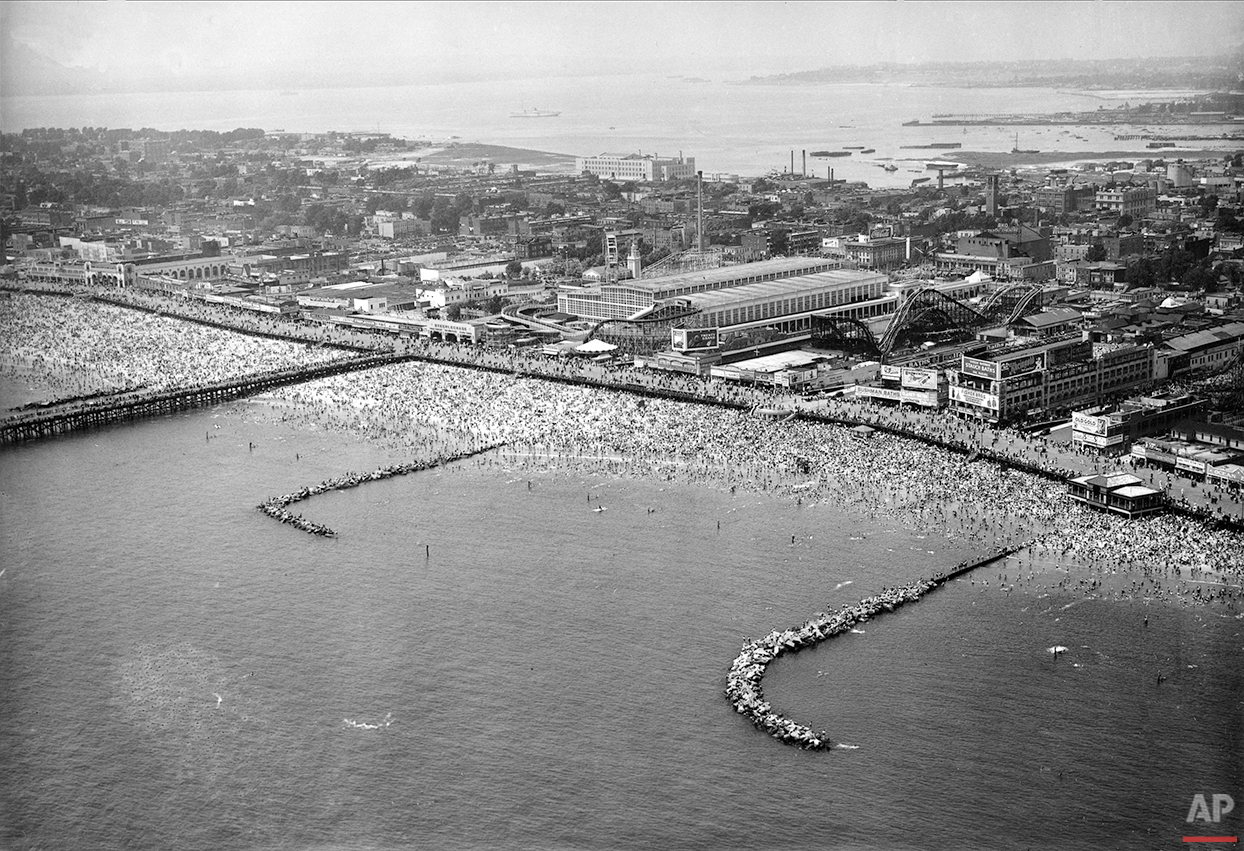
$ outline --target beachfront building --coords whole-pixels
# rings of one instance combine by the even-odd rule
[[[1142,484],[1139,477],[1127,473],[1117,472],[1111,474],[1087,475],[1069,479],[1067,483],[1068,494],[1075,500],[1084,504],[1103,509],[1131,518],[1163,510],[1164,505],[1161,492]]]
[[[949,383],[944,370],[882,364],[875,384],[858,386],[855,390],[855,398],[899,404],[910,404],[932,409],[942,408],[947,404],[949,397]]]
[[[960,414],[993,423],[1009,422],[1036,413],[1049,415],[1086,407],[1110,396],[1134,390],[1152,381],[1154,374],[1154,350],[1148,345],[1107,343],[1095,344],[1076,336],[1034,344],[1004,344],[977,356],[960,355],[960,368],[948,370],[950,409]]]
[[[819,258],[778,258],[740,265],[726,266],[647,279],[629,280],[593,287],[566,289],[558,293],[558,311],[591,321],[638,318],[652,311],[655,306],[675,298],[785,279],[803,278],[830,271],[840,271],[841,263]],[[805,296],[800,305],[812,311]],[[819,306],[825,306],[823,297]]]
[[[663,304],[697,310],[696,314],[687,318],[683,323],[687,328],[702,327],[735,330],[764,327],[792,333],[810,330],[812,315],[829,316],[865,320],[894,312],[898,303],[897,297],[886,289],[886,275],[843,269],[835,269],[815,273],[676,297],[666,300]]]
[[[383,313],[389,311],[413,310],[417,307],[419,294],[414,287],[392,282],[355,281],[304,290],[296,294],[296,301],[301,308],[308,309],[335,310],[363,313]]]
[[[1128,452],[1137,438],[1165,433],[1183,421],[1202,417],[1208,402],[1183,393],[1171,393],[1131,398],[1116,405],[1095,406],[1072,412],[1072,443],[1075,448],[1106,454],[1116,455]]]
[[[696,174],[694,157],[684,157],[680,154],[677,158],[663,159],[655,155],[603,153],[597,156],[576,158],[576,174],[591,174],[604,179],[627,182],[664,182],[673,180],[694,178]]]
[[[1157,467],[1196,480],[1212,480],[1233,487],[1244,485],[1244,453],[1230,447],[1205,443],[1196,438],[1210,428],[1215,428],[1213,424],[1198,423],[1192,428],[1176,428],[1172,434],[1161,437],[1148,437],[1138,440],[1131,448],[1130,456],[1134,464]]]

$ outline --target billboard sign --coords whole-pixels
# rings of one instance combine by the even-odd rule
[[[902,389],[900,400],[905,403],[914,404],[926,407],[935,408],[939,406],[939,400],[937,390],[918,390]]]
[[[1177,458],[1172,454],[1150,446],[1146,448],[1145,457],[1147,461],[1173,465]]]
[[[985,393],[960,386],[952,386],[949,391],[952,399],[978,407],[986,408],[994,411],[998,411],[998,397],[993,394]]]
[[[671,328],[671,348],[676,351],[712,350],[719,347],[718,328]]]
[[[903,371],[901,367],[887,364],[882,364],[879,377],[883,380],[899,381]]]
[[[938,374],[936,370],[909,368],[902,368],[902,386],[905,388],[924,389],[922,390],[936,389],[938,382]]]
[[[873,398],[897,401],[901,401],[901,393],[899,389],[870,386],[862,386],[857,389],[857,396],[862,396],[866,398]]]
[[[1026,357],[1001,362],[1001,376],[1010,376],[1019,375],[1031,372],[1044,367],[1044,355],[1034,355]]]
[[[1182,456],[1176,458],[1175,465],[1176,469],[1182,470],[1198,474],[1204,474],[1206,471],[1206,463]]]
[[[994,362],[969,357],[965,355],[962,358],[961,371],[966,374],[982,378],[993,380],[997,380],[999,377],[998,365]]]
[[[1087,433],[1077,433],[1073,437],[1074,442],[1097,447],[1102,448],[1119,445],[1123,444],[1123,435],[1120,434],[1109,437],[1102,435]]]
[[[1244,483],[1244,467],[1233,464],[1226,464],[1216,467],[1210,467],[1207,472],[1210,477],[1239,483]]]
[[[1108,419],[1104,417],[1099,417],[1081,413],[1072,413],[1072,420],[1073,431],[1096,435],[1105,435],[1107,430]]]

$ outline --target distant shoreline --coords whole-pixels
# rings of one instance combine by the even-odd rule
[[[536,166],[573,168],[576,155],[512,147],[481,142],[459,142],[420,156],[421,164],[461,166],[486,159],[491,161]]]
[[[1164,148],[1150,151],[1106,151],[1102,152],[1066,151],[1042,151],[1034,153],[985,152],[955,150],[944,152],[948,159],[974,167],[999,168],[1048,165],[1053,163],[1118,160],[1134,161],[1142,159],[1187,159],[1192,160],[1212,158],[1219,159],[1233,152],[1220,150]],[[1244,150],[1243,144],[1238,150]]]

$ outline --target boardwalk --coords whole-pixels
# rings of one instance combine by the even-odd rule
[[[199,386],[158,391],[138,391],[84,401],[77,401],[21,413],[0,422],[0,444],[12,443],[84,429],[99,427],[137,419],[164,415],[178,411],[213,405],[257,394],[281,386],[300,383],[327,376],[371,368],[409,360],[409,355],[379,354],[341,360],[319,365],[277,371]]]

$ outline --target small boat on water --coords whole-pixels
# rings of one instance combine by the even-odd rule
[[[863,150],[864,146],[844,146],[843,150]]]
[[[533,108],[510,113],[510,118],[537,118],[556,117],[560,115],[560,111],[544,110]]]
[[[897,166],[891,163],[883,165],[884,170],[888,172],[893,172],[898,170]]]
[[[852,152],[848,150],[844,150],[842,151],[814,151],[810,154],[814,157],[818,158],[841,157],[850,156]]]
[[[860,151],[861,154],[868,154],[875,153],[875,149],[871,148],[865,148]]]

